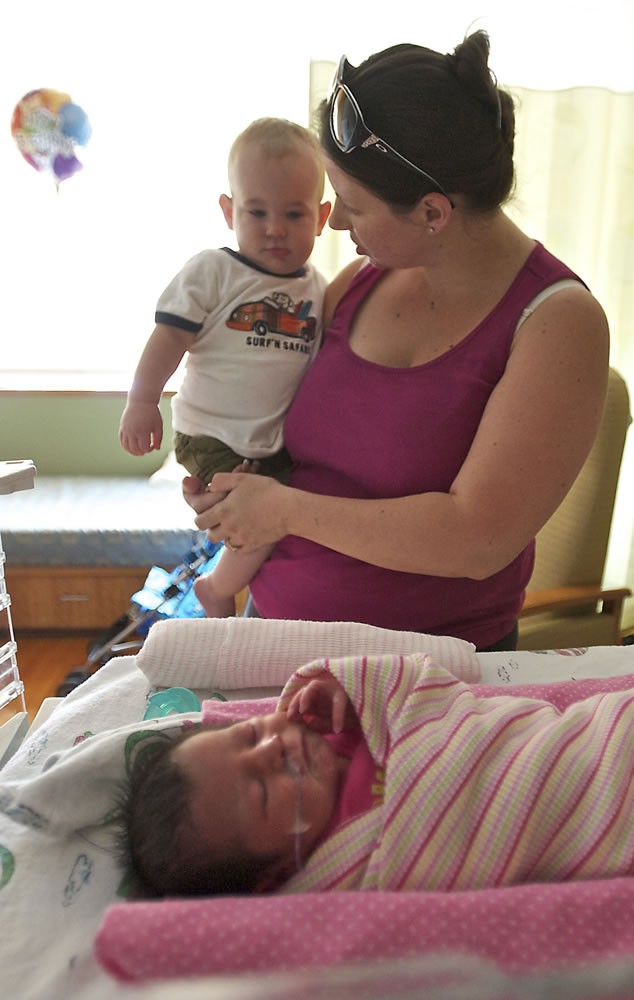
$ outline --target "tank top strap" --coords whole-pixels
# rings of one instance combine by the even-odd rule
[[[502,302],[513,308],[521,307],[520,312],[543,290],[552,285],[564,280],[576,281],[587,287],[581,278],[561,261],[549,252],[540,242],[536,241],[534,249],[529,256],[511,284]]]
[[[368,261],[357,271],[335,308],[331,322],[330,330],[344,331],[348,334],[352,319],[360,304],[365,299],[369,292],[386,271],[378,269]]]

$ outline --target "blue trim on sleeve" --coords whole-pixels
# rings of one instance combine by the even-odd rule
[[[169,325],[193,334],[199,333],[203,327],[204,323],[196,323],[182,317],[170,313],[157,311],[155,314],[155,323],[160,324]]]

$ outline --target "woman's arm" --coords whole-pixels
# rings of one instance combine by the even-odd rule
[[[200,528],[210,528],[213,541],[228,536],[247,550],[276,541],[288,534],[297,535],[348,555],[388,569],[448,577],[485,578],[507,566],[531,540],[563,500],[589,452],[601,419],[608,375],[608,329],[600,304],[581,286],[560,291],[540,305],[520,329],[504,375],[489,399],[473,444],[448,493],[431,493],[386,500],[360,500],[309,494],[258,476],[238,477],[220,473],[213,480],[214,489],[232,492],[210,512],[200,514],[196,522]]]

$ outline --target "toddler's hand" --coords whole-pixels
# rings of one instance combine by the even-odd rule
[[[207,486],[198,476],[185,476],[182,482],[182,490],[184,499],[197,514],[203,513],[210,509],[223,499],[226,495],[225,493],[209,491]]]
[[[290,721],[303,720],[311,729],[323,733],[340,733],[344,729],[352,728],[356,722],[356,716],[351,701],[342,686],[329,674],[325,673],[311,679],[307,679],[305,685],[293,696],[287,708],[287,714]]]
[[[157,404],[137,402],[132,401],[127,404],[121,419],[119,433],[119,440],[124,449],[131,454],[137,456],[143,455],[160,448],[162,440],[163,428],[162,416]]]

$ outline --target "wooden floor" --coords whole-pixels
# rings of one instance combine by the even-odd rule
[[[87,634],[60,637],[51,635],[21,636],[18,632],[15,637],[18,645],[17,658],[19,672],[23,682],[28,717],[32,721],[43,699],[50,696],[55,696],[58,685],[63,681],[67,673],[85,663],[91,636]]]

